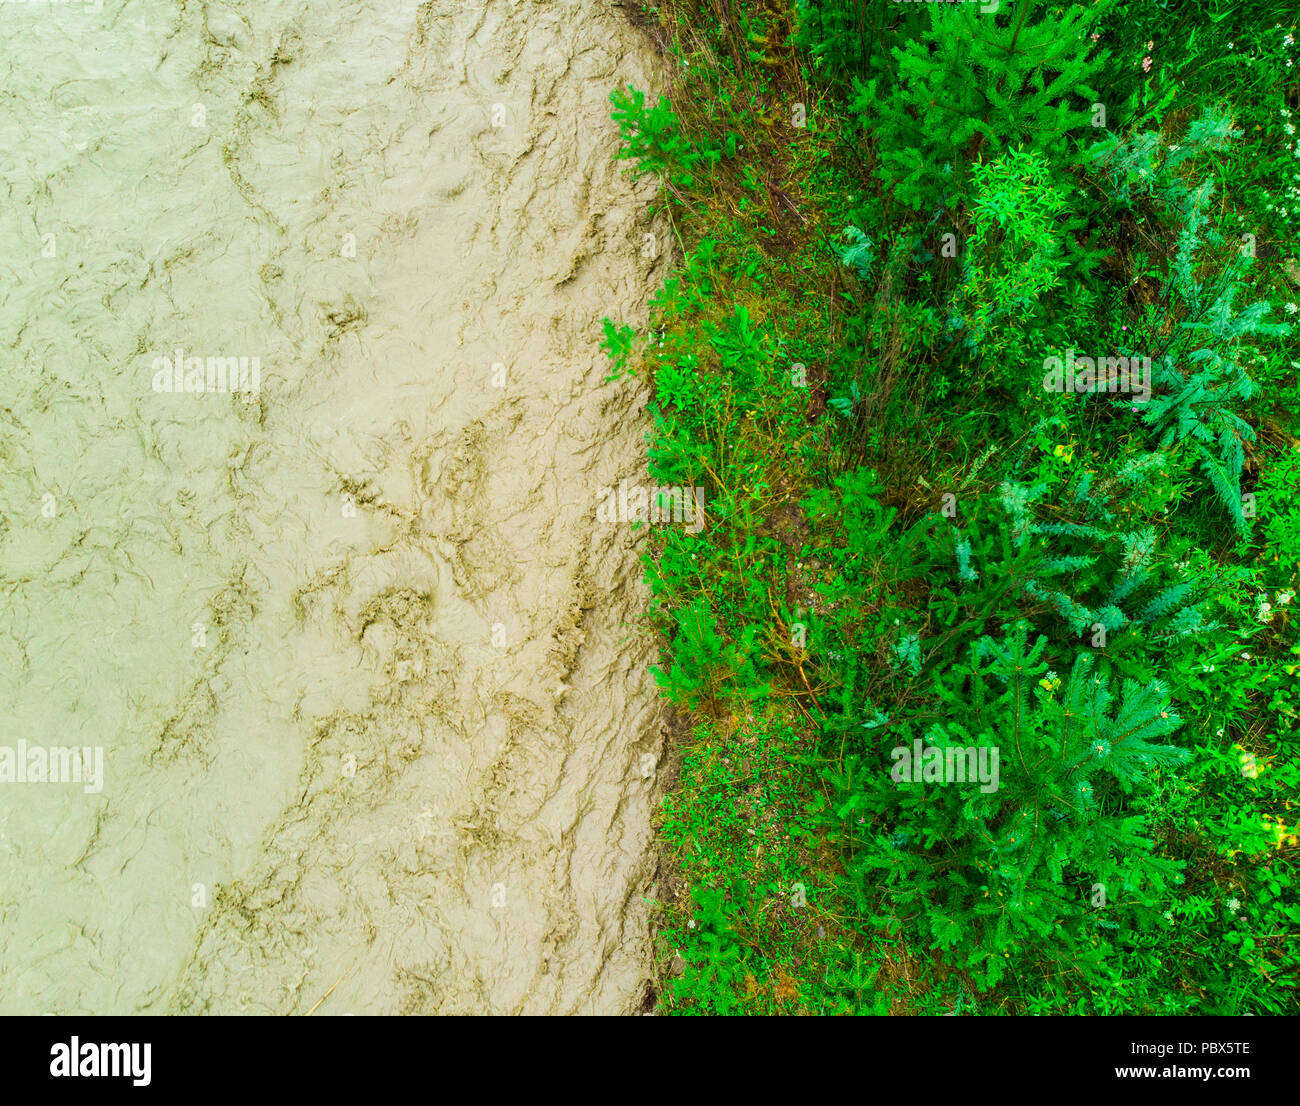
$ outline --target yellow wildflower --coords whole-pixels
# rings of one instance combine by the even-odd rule
[[[1300,844],[1300,838],[1295,831],[1300,830],[1300,825],[1289,828],[1281,818],[1268,815],[1263,815],[1264,830],[1271,830],[1274,836],[1276,848],[1280,850],[1286,845],[1295,845]]]

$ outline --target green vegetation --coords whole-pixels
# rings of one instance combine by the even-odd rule
[[[1290,625],[1300,566],[1296,226],[1300,221],[1300,59],[1287,4],[1265,0],[1139,5],[957,4],[671,0],[642,10],[667,52],[664,97],[619,89],[611,97],[632,171],[655,174],[681,254],[642,334],[606,320],[613,374],[641,373],[653,384],[650,480],[705,489],[705,527],[656,526],[646,564],[664,659],[657,678],[684,725],[660,829],[668,867],[659,889],[660,1010],[673,1013],[1269,1014],[1299,1011],[1300,933],[1294,860],[1300,849],[1300,623]],[[1078,388],[1048,384],[1063,364]]]

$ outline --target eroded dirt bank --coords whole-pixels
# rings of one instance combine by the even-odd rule
[[[103,790],[53,783],[0,784],[0,1012],[232,1013],[621,1012],[638,1006],[647,970],[651,765],[662,741],[647,640],[634,622],[644,602],[635,534],[595,520],[599,490],[644,471],[643,397],[628,384],[608,385],[596,345],[602,316],[636,320],[663,263],[643,257],[644,197],[617,174],[607,95],[615,84],[655,85],[649,49],[617,9],[591,0],[177,4],[0,5],[5,199],[0,208],[0,577],[5,615],[0,622],[0,743],[104,748]],[[157,360],[182,356],[258,358],[259,393],[155,391]]]

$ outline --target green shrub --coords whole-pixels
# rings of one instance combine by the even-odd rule
[[[709,148],[699,149],[683,134],[678,116],[672,109],[667,97],[661,96],[654,106],[647,106],[645,93],[629,84],[626,91],[618,90],[611,92],[610,99],[614,106],[612,117],[619,125],[623,143],[615,157],[636,161],[640,171],[663,174],[675,185],[689,188],[694,182],[693,169],[718,161],[722,156],[719,150]]]
[[[864,132],[873,138],[879,163],[878,175],[901,205],[924,211],[950,205],[969,192],[971,166],[1017,147],[1046,155],[1057,168],[1073,163],[1069,132],[1092,125],[1091,107],[1098,95],[1089,83],[1106,62],[1107,52],[1086,49],[1087,34],[1098,11],[1086,6],[1070,6],[1055,12],[1028,1],[1001,15],[982,14],[973,4],[924,6],[926,22],[918,36],[891,50],[898,70],[890,82],[877,77],[854,81],[856,95],[850,108]]]
[[[977,784],[895,783],[881,748],[848,758],[845,770],[830,777],[837,786],[834,817],[866,821],[848,868],[862,908],[877,910],[880,889],[905,924],[984,986],[992,986],[1023,960],[1067,958],[1091,930],[1098,904],[1106,903],[1114,914],[1142,919],[1177,875],[1177,866],[1155,854],[1143,800],[1161,770],[1185,758],[1184,750],[1157,742],[1181,724],[1162,685],[1127,683],[1116,700],[1089,653],[1079,653],[1063,685],[1044,659],[1045,637],[1029,645],[1026,624],[1007,626],[1004,638],[982,637],[971,648],[969,662],[934,676],[939,718],[896,719],[883,738],[908,754],[917,740],[928,750],[980,749],[995,768],[992,781]]]

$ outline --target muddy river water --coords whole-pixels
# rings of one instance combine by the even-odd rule
[[[618,1013],[638,1008],[648,973],[649,816],[662,731],[644,628],[639,531],[595,519],[600,490],[644,471],[644,394],[632,383],[610,383],[598,343],[602,316],[638,323],[665,261],[646,256],[647,194],[616,167],[607,93],[618,84],[656,85],[649,44],[607,0],[0,1],[0,1013]]]

